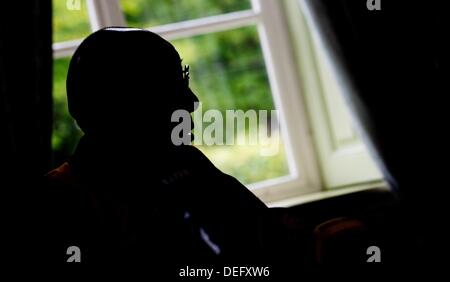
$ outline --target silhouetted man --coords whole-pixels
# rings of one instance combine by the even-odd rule
[[[154,33],[140,29],[124,28],[106,28],[92,34],[81,43],[71,60],[67,78],[67,91],[70,114],[74,117],[84,134],[72,158],[46,176],[49,185],[46,228],[53,231],[46,239],[50,242],[47,254],[51,260],[65,262],[68,257],[65,250],[70,246],[77,246],[81,252],[81,261],[98,263],[113,262],[147,262],[158,263],[156,267],[168,267],[197,262],[219,262],[229,260],[247,262],[261,256],[261,215],[266,211],[266,206],[234,178],[222,173],[197,149],[188,145],[174,146],[171,140],[171,131],[177,124],[171,122],[171,115],[175,110],[182,109],[192,112],[198,99],[189,88],[187,70],[182,68],[180,56],[171,44]]]

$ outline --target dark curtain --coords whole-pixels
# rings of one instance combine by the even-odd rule
[[[359,120],[367,142],[378,157],[387,178],[399,196],[406,225],[406,233],[426,252],[441,247],[444,230],[442,222],[446,221],[446,198],[444,194],[448,180],[447,164],[449,143],[447,138],[449,109],[446,97],[449,93],[448,60],[449,10],[445,1],[421,1],[381,0],[381,11],[372,11],[367,8],[367,0],[304,0],[303,4],[309,22],[319,27],[320,35],[343,75],[354,90],[346,94],[346,100]],[[421,257],[417,252],[411,258]]]
[[[2,170],[0,181],[5,184],[7,179],[12,180],[23,180],[42,175],[49,169],[51,153],[52,105],[52,49],[51,0],[35,0],[33,1],[5,1],[0,6],[0,130],[1,134],[0,143],[0,159]]]
[[[35,265],[45,249],[39,236],[41,231],[39,211],[43,208],[38,196],[42,194],[42,188],[39,181],[49,168],[51,157],[52,99],[52,51],[51,0],[33,0],[31,1],[3,1],[0,5],[0,200],[3,244],[2,251],[7,264],[19,264],[23,267],[27,263]]]

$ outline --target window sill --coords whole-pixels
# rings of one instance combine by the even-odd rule
[[[386,183],[382,181],[375,182],[353,186],[345,188],[336,189],[323,191],[294,197],[282,200],[270,202],[268,205],[270,207],[290,207],[307,203],[322,200],[329,198],[358,192],[367,190],[376,189],[382,189],[389,190]]]

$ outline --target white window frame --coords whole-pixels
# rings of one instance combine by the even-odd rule
[[[269,203],[316,192],[320,192],[322,185],[315,154],[302,95],[302,90],[299,84],[296,66],[291,54],[293,54],[290,45],[287,25],[281,1],[265,0],[251,0],[252,8],[248,10],[234,12],[168,24],[149,28],[153,32],[157,33],[167,40],[171,40],[189,37],[197,35],[222,31],[256,24],[275,106],[279,113],[282,137],[286,148],[286,157],[289,165],[290,175],[247,185],[250,190],[265,202]],[[118,0],[86,0],[92,31],[108,26],[127,26]],[[53,44],[54,59],[69,57],[74,53],[81,40],[58,42]]]

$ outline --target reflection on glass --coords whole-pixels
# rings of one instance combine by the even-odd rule
[[[58,42],[70,40],[81,39],[87,36],[91,31],[88,15],[86,4],[86,1],[77,0],[73,1],[59,0],[53,0],[53,42]]]
[[[230,126],[226,122],[226,110],[254,111],[265,110],[271,111],[274,107],[267,75],[256,28],[252,26],[233,30],[172,41],[180,54],[184,63],[189,64],[191,77],[190,83],[191,87],[202,103],[202,114],[196,114],[204,117],[204,113],[211,109],[219,110],[224,118],[224,126]],[[250,130],[247,122],[244,130],[234,131],[235,137],[234,145],[204,145],[208,140],[203,140],[203,145],[198,146],[218,168],[247,184],[287,175],[289,171],[282,141],[273,139],[272,144],[279,142],[276,153],[269,156],[261,154],[263,147],[258,137],[253,136],[258,142],[254,145],[249,144],[250,134],[254,134],[255,130]],[[245,145],[236,145],[236,140],[242,134],[246,140]],[[265,128],[271,122],[263,123],[258,120],[258,130]],[[194,132],[197,139],[199,134],[207,139],[209,135],[204,132]],[[277,137],[278,127],[273,127],[271,136]],[[203,121],[203,129],[212,123]],[[224,142],[226,138],[226,131],[223,138]]]
[[[222,0],[220,1],[202,0],[126,0],[121,0],[120,3],[125,15],[125,17],[129,26],[145,28],[165,24],[203,17],[221,14],[241,10],[250,9],[251,5],[249,0]]]

